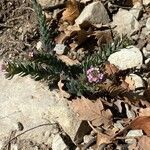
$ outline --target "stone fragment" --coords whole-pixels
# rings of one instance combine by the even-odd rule
[[[143,79],[139,76],[135,74],[128,74],[130,75],[125,78],[125,83],[126,81],[129,85],[129,87],[131,90],[135,90],[139,88],[144,88],[145,86]]]
[[[143,5],[148,6],[150,4],[150,0],[141,0],[143,1]]]
[[[55,49],[54,47],[54,52],[55,50],[56,54],[60,55],[64,54],[67,49],[67,47],[63,44],[56,44]]]
[[[144,47],[142,51],[143,51],[143,53],[146,58],[150,58],[150,51],[149,51]]]
[[[113,64],[119,68],[121,70],[125,70],[129,68],[133,68],[135,67],[140,68],[142,65],[143,61],[143,57],[141,52],[137,47],[133,46],[129,46],[129,47],[122,49],[119,51],[114,53],[109,56],[108,61],[112,64]]]
[[[76,24],[81,25],[79,24],[87,23],[97,26],[98,26],[102,24],[107,24],[110,20],[107,12],[105,8],[101,2],[94,2],[86,6],[82,12],[81,13],[79,17],[75,20]]]
[[[123,9],[119,9],[119,10],[117,14],[113,16],[113,20],[112,25],[113,27],[116,26],[115,30],[120,34],[120,36],[128,34],[127,35],[129,36],[134,34],[138,31],[140,26],[138,21],[137,21],[135,17],[132,13],[128,11]]]
[[[69,150],[68,146],[66,145],[62,138],[59,134],[55,134],[57,135],[54,135],[52,143],[52,150]]]
[[[149,31],[150,29],[150,17],[149,17],[146,22],[146,27]]]
[[[37,50],[40,50],[42,47],[42,42],[40,41],[36,43],[38,44],[36,46]]]
[[[142,13],[142,9],[143,9],[142,5],[140,3],[136,3],[130,10],[129,12],[132,14],[133,14],[134,17],[138,20]]]

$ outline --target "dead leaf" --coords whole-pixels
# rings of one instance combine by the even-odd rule
[[[108,75],[112,75],[118,72],[119,70],[115,65],[108,63],[106,63],[105,67],[105,71]]]
[[[69,56],[63,55],[59,55],[58,58],[59,59],[66,63],[66,65],[70,65],[69,66],[80,64],[78,60],[73,60],[68,57]]]
[[[139,139],[138,144],[137,146],[139,150],[149,150],[150,148],[150,137],[146,136],[143,136]]]
[[[81,97],[81,99],[77,98],[79,99],[74,100],[70,103],[70,107],[72,108],[75,113],[77,113],[78,117],[82,120],[84,120],[91,121],[94,126],[99,126],[103,124],[105,125],[103,126],[109,126],[111,124],[112,120],[111,121],[112,114],[110,110],[108,109],[105,111],[102,103],[100,99],[99,99],[95,101],[94,102],[90,100],[85,98],[86,97]]]
[[[139,129],[143,130],[146,135],[149,136],[150,136],[150,116],[142,116],[140,117],[139,117],[132,121],[129,126],[130,126],[130,129],[134,130]]]
[[[97,42],[98,46],[101,46],[103,44],[109,44],[113,41],[112,38],[112,34],[110,30],[105,30],[103,31],[95,31],[94,36],[95,34],[95,36],[98,41]]]
[[[150,107],[146,108],[143,109],[142,107],[139,112],[139,116],[150,116]]]
[[[71,24],[73,24],[75,20],[79,15],[80,14],[77,1],[75,0],[68,0],[67,3],[66,8],[62,15],[63,15],[62,18],[63,20],[69,22]]]
[[[107,135],[102,133],[98,133],[97,136],[96,144],[98,149],[100,148],[98,147],[102,144],[107,144],[111,142],[110,138],[111,140],[111,137]]]

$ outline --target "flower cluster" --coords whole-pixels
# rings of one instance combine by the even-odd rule
[[[100,72],[99,68],[95,67],[91,67],[91,68],[87,70],[87,78],[90,83],[98,83],[102,82],[104,78],[104,74]]]

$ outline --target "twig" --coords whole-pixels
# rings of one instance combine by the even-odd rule
[[[89,125],[93,130],[95,133],[98,133],[98,130],[95,128],[93,126],[90,122],[91,121],[87,121]]]
[[[26,130],[23,132],[17,135],[15,137],[9,140],[8,143],[4,147],[7,147],[11,141],[11,142],[18,137],[30,131],[43,126],[54,125],[49,123],[42,124],[31,128]],[[55,124],[55,123],[54,124]]]

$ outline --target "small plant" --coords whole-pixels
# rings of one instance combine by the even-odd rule
[[[105,74],[104,67],[106,62],[109,56],[113,53],[117,51],[121,48],[128,46],[129,43],[128,38],[124,37],[122,39],[118,38],[111,44],[106,45],[92,55],[88,56],[82,61],[81,65],[77,65],[69,66],[67,65],[59,59],[52,52],[55,45],[54,40],[54,35],[55,29],[49,30],[46,23],[46,18],[42,11],[41,7],[36,0],[32,0],[33,5],[38,18],[39,26],[40,33],[42,42],[44,47],[42,48],[46,51],[41,51],[29,52],[25,58],[21,59],[15,59],[11,61],[7,61],[5,66],[6,74],[6,78],[12,78],[15,74],[19,74],[20,76],[24,76],[29,75],[36,80],[43,80],[50,84],[54,85],[55,88],[62,74],[64,78],[64,86],[69,93],[71,94],[80,96],[89,93],[96,93],[101,91],[106,90],[106,81],[109,77]]]
[[[51,51],[54,47],[55,45],[54,40],[53,40],[56,33],[57,32],[53,29],[55,28],[51,28],[51,31],[49,31],[49,30],[46,23],[46,18],[44,14],[43,13],[42,8],[40,4],[38,4],[36,0],[32,0],[32,3],[35,11],[37,15],[39,25],[39,29],[41,37],[41,40],[43,45],[43,49],[46,51],[52,52]]]

